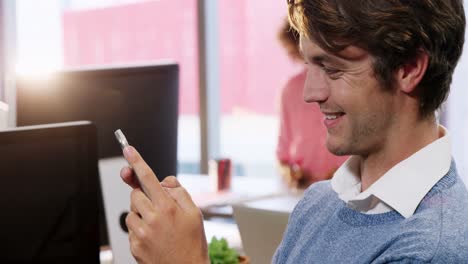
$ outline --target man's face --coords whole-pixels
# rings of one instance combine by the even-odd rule
[[[332,54],[322,49],[308,38],[301,37],[301,49],[307,64],[307,76],[303,93],[305,102],[317,102],[324,116],[324,124],[327,129],[327,148],[336,155],[357,155],[366,156],[384,147],[387,136],[398,127],[395,117],[396,104],[394,92],[381,86],[380,82],[376,79],[372,66],[372,57],[366,51],[354,46],[349,46],[338,54]]]

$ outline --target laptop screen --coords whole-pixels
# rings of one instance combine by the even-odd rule
[[[0,205],[2,216],[0,220],[0,236],[2,240],[0,248],[2,262],[51,263],[99,263],[99,217],[98,198],[99,182],[97,164],[96,129],[90,122],[76,122],[63,125],[38,126],[21,128],[0,132],[0,167],[2,182]]]

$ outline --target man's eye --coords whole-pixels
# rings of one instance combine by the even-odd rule
[[[333,77],[337,77],[337,76],[341,71],[337,69],[328,67],[324,65],[321,65],[320,67],[324,73],[325,72],[328,75]]]
[[[330,75],[337,74],[339,71],[340,70],[324,66],[323,64],[321,67],[321,68],[326,74]]]

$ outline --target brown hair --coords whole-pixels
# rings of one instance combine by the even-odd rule
[[[464,41],[465,19],[462,0],[314,0],[288,0],[289,12],[289,18],[293,26],[301,34],[316,42],[320,47],[330,52],[335,53],[350,45],[356,45],[368,51],[375,58],[373,67],[377,78],[387,87],[393,87],[393,73],[401,66],[416,56],[422,50],[428,54],[429,60],[427,71],[417,88],[420,100],[420,116],[426,117],[432,114],[445,100],[448,95],[454,69],[461,55]]]
[[[280,42],[283,46],[288,52],[288,55],[294,60],[301,60],[303,59],[299,48],[299,35],[297,31],[292,27],[291,26],[289,21],[287,17],[286,17],[278,33],[278,38]]]

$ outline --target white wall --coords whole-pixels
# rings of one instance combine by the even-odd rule
[[[446,108],[448,112],[447,120],[449,129],[452,137],[452,152],[457,163],[458,172],[468,186],[468,91],[467,87],[468,83],[468,48],[467,41],[465,41],[464,52],[455,72],[448,102]],[[464,0],[465,8],[465,13],[468,13],[468,0]],[[468,40],[468,36],[465,31],[465,39]]]

